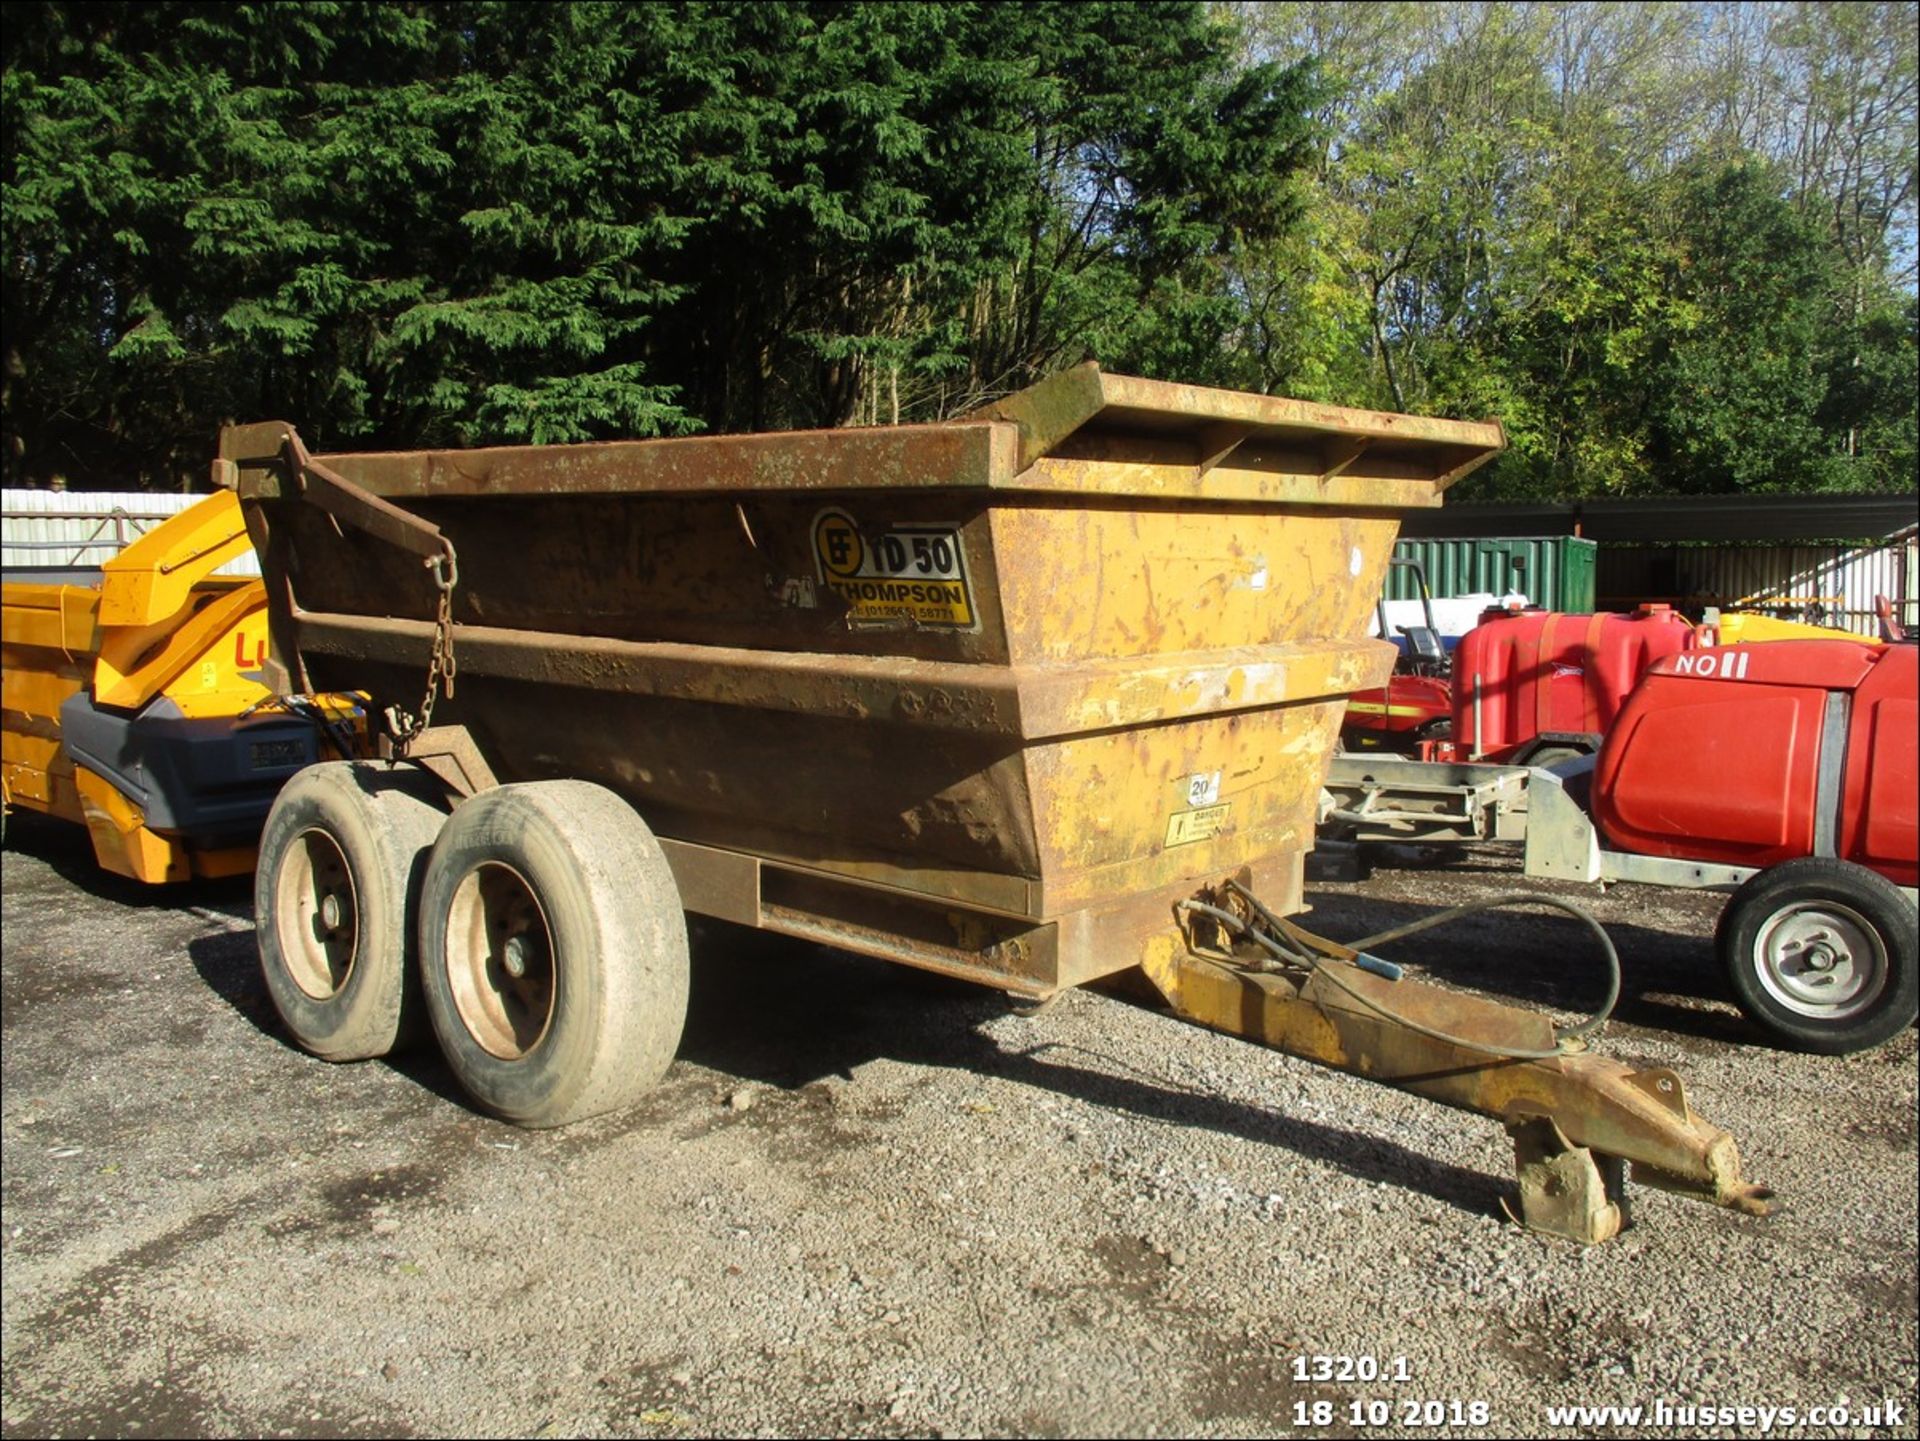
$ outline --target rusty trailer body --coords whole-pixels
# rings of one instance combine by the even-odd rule
[[[505,1085],[553,1042],[569,982],[554,900],[466,812],[490,796],[590,781],[641,817],[686,909],[921,966],[1036,998],[1141,965],[1184,1015],[1245,1034],[1271,991],[1203,1001],[1202,975],[1237,975],[1230,951],[1205,955],[1178,907],[1233,879],[1281,915],[1301,908],[1301,871],[1346,695],[1384,681],[1393,649],[1364,635],[1403,510],[1425,506],[1504,445],[1499,426],[1364,412],[1115,376],[1085,365],[960,421],[920,426],[559,446],[311,457],[284,423],[232,427],[223,438],[219,477],[239,490],[267,580],[274,644],[293,692],[359,688],[390,709],[395,751],[437,774],[461,801],[435,849],[418,929],[422,959],[436,1030],[468,1087],[498,1111],[536,1122],[570,1119],[577,1104],[522,1115],[464,1072],[455,1050],[476,1038]],[[1371,1034],[1350,1043],[1327,1027],[1291,1050],[1402,1080]],[[1701,1129],[1695,1161],[1661,1166],[1691,1188],[1731,1195],[1725,1133]],[[263,953],[274,924],[303,883],[335,863],[332,848],[282,892],[261,876]]]

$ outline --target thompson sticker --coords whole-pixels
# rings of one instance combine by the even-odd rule
[[[958,529],[949,526],[903,525],[864,531],[846,512],[832,508],[820,513],[813,525],[814,550],[823,586],[847,605],[849,625],[899,624],[903,622],[929,628],[972,629],[977,625]]]

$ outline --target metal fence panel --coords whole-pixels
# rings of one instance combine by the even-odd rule
[[[0,567],[95,568],[140,535],[205,498],[196,494],[140,492],[75,492],[8,488],[0,492]],[[259,559],[250,552],[216,571],[221,576],[259,576]]]
[[[1911,630],[1920,625],[1920,595],[1916,595],[1916,579],[1920,577],[1920,526],[1895,535],[1883,544],[1865,547],[1805,545],[1705,545],[1607,546],[1599,557],[1599,602],[1604,609],[1624,609],[1642,601],[1663,601],[1695,614],[1710,606],[1726,610],[1752,610],[1831,626],[1868,636],[1879,633],[1875,597],[1885,596],[1893,605],[1893,614]]]

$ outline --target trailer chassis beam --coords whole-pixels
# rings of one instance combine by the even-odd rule
[[[1735,1139],[1691,1110],[1679,1075],[1665,1068],[1635,1069],[1587,1052],[1578,1041],[1556,1045],[1550,1021],[1538,1014],[1406,979],[1390,980],[1361,969],[1334,943],[1311,938],[1327,959],[1304,976],[1271,970],[1251,955],[1201,954],[1179,933],[1155,938],[1141,967],[1175,1013],[1188,1021],[1502,1121],[1513,1138],[1519,1184],[1517,1220],[1537,1231],[1593,1245],[1615,1236],[1628,1221],[1624,1181],[1628,1162],[1635,1180],[1753,1215],[1767,1214],[1771,1192],[1744,1181]],[[1547,1059],[1515,1060],[1475,1048],[1490,1045],[1503,1049],[1557,1051]],[[1423,1033],[1415,1025],[1459,1039],[1463,1045]]]

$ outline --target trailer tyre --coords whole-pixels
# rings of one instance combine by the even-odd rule
[[[1537,769],[1550,768],[1563,762],[1591,754],[1590,752],[1571,745],[1558,744],[1544,746],[1530,753],[1524,763],[1527,767]]]
[[[643,820],[611,790],[583,781],[551,781],[490,789],[457,808],[435,846],[426,871],[421,908],[421,982],[435,1033],[455,1076],[482,1107],[508,1121],[533,1128],[557,1126],[631,1104],[663,1076],[678,1046],[687,1003],[688,953],[684,912],[663,852]]]
[[[428,851],[446,815],[437,783],[416,769],[369,762],[318,763],[297,773],[279,793],[262,831],[255,874],[256,932],[265,983],[277,1012],[299,1046],[326,1060],[347,1061],[383,1056],[410,1041],[419,1028],[417,987],[411,977],[417,903]]]
[[[1882,1044],[1915,1022],[1920,985],[1916,965],[1916,912],[1898,888],[1873,871],[1828,857],[1788,860],[1750,879],[1732,896],[1717,926],[1716,944],[1738,1002],[1748,1016],[1800,1050],[1841,1056]]]

